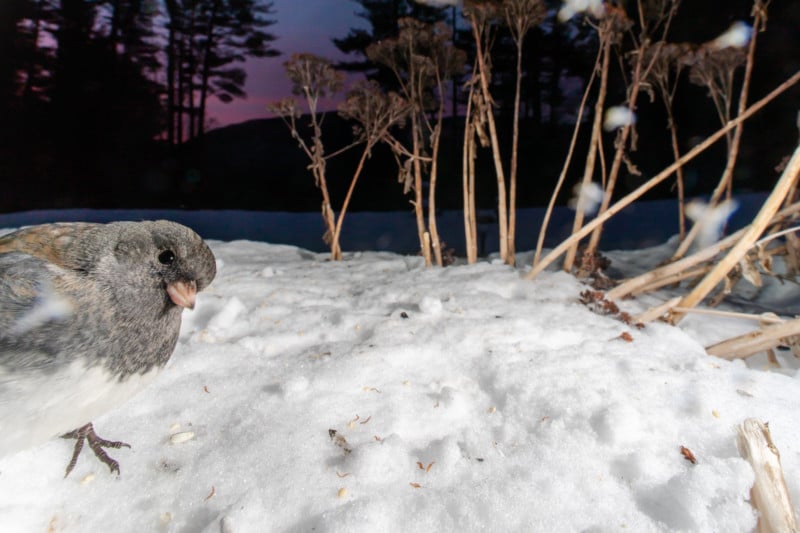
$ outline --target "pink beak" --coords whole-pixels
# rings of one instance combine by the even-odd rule
[[[166,290],[173,303],[184,308],[194,309],[195,305],[197,289],[196,282],[194,281],[187,282],[178,281],[168,284]]]

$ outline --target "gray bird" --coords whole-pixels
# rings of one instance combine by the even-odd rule
[[[175,222],[163,221],[117,222],[107,224],[65,223],[34,226],[0,237],[0,458],[60,436],[78,439],[65,475],[71,472],[86,440],[99,459],[118,475],[120,466],[102,448],[128,446],[122,442],[104,440],[95,434],[91,421],[124,402],[148,383],[168,361],[177,343],[183,308],[194,308],[196,293],[207,287],[216,275],[215,258],[206,243],[192,230]]]

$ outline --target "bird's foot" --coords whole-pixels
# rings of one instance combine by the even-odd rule
[[[78,458],[83,448],[84,441],[88,442],[89,446],[99,460],[107,465],[110,469],[112,473],[120,474],[119,463],[108,455],[103,448],[117,448],[126,447],[130,448],[129,444],[119,441],[108,441],[97,436],[91,422],[82,427],[62,435],[62,438],[69,439],[76,439],[76,443],[74,449],[72,457],[66,469],[65,478],[69,475],[75,466]]]

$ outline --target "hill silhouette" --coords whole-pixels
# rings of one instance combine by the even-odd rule
[[[225,208],[257,210],[312,211],[320,209],[321,195],[314,183],[308,160],[280,118],[253,120],[212,130],[202,138],[183,147],[180,153],[181,169],[176,179],[178,203],[185,208]],[[518,197],[520,207],[545,205],[549,199],[562,164],[572,125],[566,125],[555,131],[529,132],[523,126],[521,143],[520,180]],[[403,195],[402,186],[398,181],[398,167],[393,155],[385,145],[379,145],[374,148],[356,187],[350,211],[381,211],[410,209],[411,195]],[[462,166],[463,118],[444,120],[437,189],[437,207],[441,209],[462,209]],[[327,175],[333,206],[338,209],[345,195],[362,148],[356,147],[327,161]],[[477,164],[477,200],[479,209],[496,209],[496,181],[489,148],[479,149]],[[333,112],[324,117],[323,140],[326,153],[333,153],[353,142],[352,124]],[[498,120],[502,147],[511,146],[502,135],[512,129],[502,115]],[[309,132],[307,116],[298,120],[300,133]],[[561,199],[565,202],[570,193],[566,191]],[[666,152],[663,161],[669,163]]]
[[[183,147],[180,158],[184,162],[180,188],[181,203],[192,208],[222,207],[253,210],[313,211],[320,209],[321,197],[308,166],[310,162],[280,118],[253,120],[209,131],[204,137]],[[408,204],[396,179],[397,171],[393,157],[386,147],[376,147],[359,182],[353,201],[353,209],[378,211],[402,209]],[[340,205],[348,187],[360,153],[360,146],[328,160],[327,174],[334,207]],[[324,117],[323,138],[326,153],[332,153],[350,144],[353,138],[351,125],[334,112]],[[298,122],[301,134],[309,130],[307,117],[301,117]]]

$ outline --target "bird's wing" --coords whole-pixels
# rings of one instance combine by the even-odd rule
[[[62,269],[42,259],[21,253],[0,253],[0,375],[48,365],[54,362],[60,350],[59,342],[61,329],[68,326],[71,303],[54,289]]]
[[[24,228],[12,233],[0,237],[0,254],[18,252],[39,258],[56,265],[65,266],[66,257],[64,251],[78,235],[99,225],[97,223],[56,223]]]

